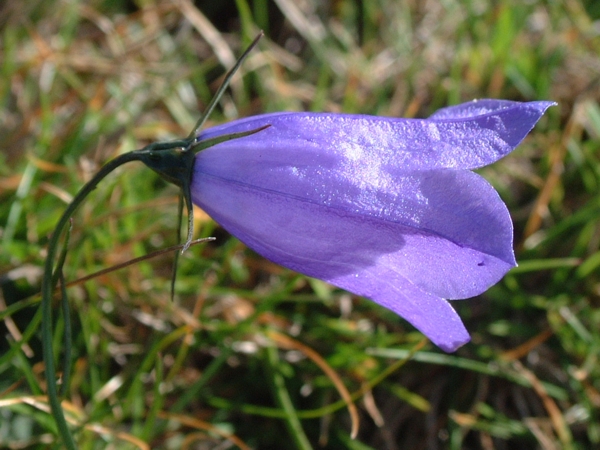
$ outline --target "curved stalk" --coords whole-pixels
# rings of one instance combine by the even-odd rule
[[[76,450],[76,446],[67,424],[60,402],[56,385],[56,373],[52,343],[52,293],[54,289],[55,280],[59,278],[54,276],[53,265],[57,250],[59,240],[63,230],[78,207],[87,196],[97,185],[100,181],[116,168],[128,162],[141,159],[138,154],[132,152],[121,155],[107,163],[78,193],[63,213],[48,244],[48,252],[45,263],[41,292],[42,296],[41,306],[42,316],[42,335],[43,355],[45,363],[45,377],[47,385],[47,392],[52,414],[56,422],[59,433],[63,440],[67,450]]]
[[[191,246],[193,233],[193,210],[191,196],[191,188],[193,165],[196,153],[206,148],[227,140],[234,139],[253,134],[262,130],[268,126],[246,132],[229,134],[200,142],[199,131],[224,92],[234,74],[262,36],[262,31],[229,72],[206,111],[187,138],[174,141],[153,143],[141,149],[121,155],[110,161],[80,190],[61,216],[49,241],[41,292],[42,334],[43,355],[45,364],[45,377],[47,384],[47,392],[52,414],[56,422],[59,434],[68,450],[76,450],[76,445],[67,423],[62,409],[56,384],[56,372],[52,342],[52,292],[60,279],[63,298],[64,315],[68,315],[68,307],[65,291],[66,287],[62,272],[62,266],[64,262],[64,253],[59,259],[58,265],[54,268],[58,245],[63,230],[71,217],[83,201],[102,179],[118,167],[128,162],[137,160],[142,162],[165,179],[181,188],[183,200],[180,204],[179,241],[181,228],[181,211],[184,203],[188,213],[188,235],[181,252]],[[64,369],[66,381],[70,370],[69,363],[70,357],[66,348],[68,356]],[[175,279],[173,274],[171,289],[171,296],[173,297]],[[174,274],[177,262],[176,258],[174,269]],[[69,327],[65,332],[70,333]]]

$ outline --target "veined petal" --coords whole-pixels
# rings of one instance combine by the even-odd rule
[[[436,345],[446,352],[453,352],[469,341],[470,337],[460,318],[448,301],[420,289],[392,270],[379,266],[375,266],[365,270],[358,275],[347,275],[331,281],[332,283],[344,289],[370,298],[399,315],[409,322],[425,335]]]
[[[323,261],[339,261],[345,257],[354,264],[340,266],[335,274],[329,274],[327,279],[338,275],[340,271],[358,271],[380,260],[425,290],[450,299],[468,298],[480,294],[501,278],[515,263],[512,247],[512,225],[508,211],[493,188],[480,176],[469,171],[436,170],[405,174],[380,190],[372,188],[362,190],[340,178],[295,178],[265,162],[260,166],[241,166],[228,178],[214,174],[210,149],[197,155],[193,179],[192,199],[225,228],[267,258],[310,276],[325,279]],[[310,222],[295,227],[300,215],[306,215]],[[313,259],[319,265],[312,270],[309,266]],[[322,192],[327,188],[335,188],[326,196]],[[303,263],[307,252],[316,252]],[[278,253],[289,254],[283,261]],[[304,243],[301,238],[304,232],[308,234]],[[322,183],[317,188],[311,184]]]
[[[509,153],[527,134],[552,102],[532,102],[526,103],[491,100],[481,100],[440,110],[429,119],[407,119],[360,115],[321,113],[275,113],[256,116],[238,120],[203,131],[199,138],[206,139],[225,134],[247,131],[270,125],[269,129],[243,139],[230,141],[221,145],[220,151],[244,149],[244,153],[258,165],[263,149],[286,148],[285,152],[269,155],[272,162],[281,161],[285,164],[291,159],[313,165],[315,160],[334,158],[337,163],[344,162],[348,165],[360,165],[365,171],[395,174],[407,170],[426,170],[439,168],[472,169],[492,163]]]
[[[462,298],[478,294],[499,280],[513,264],[493,255],[453,242],[430,231],[405,225],[385,219],[311,202],[297,197],[217,177],[205,172],[200,154],[197,159],[192,192],[193,200],[226,229],[260,254],[277,263],[307,275],[322,279],[356,294],[365,296],[401,315],[445,350],[450,351],[468,341],[468,336],[459,318],[443,297]],[[487,215],[485,226],[490,238],[494,241],[494,232],[507,225],[504,217],[505,209],[502,204],[500,223],[494,223],[494,215]],[[488,185],[480,177],[469,172],[460,171],[459,179],[465,176],[468,181]],[[431,199],[434,208],[442,200],[441,195],[449,190],[432,190]],[[475,204],[487,204],[497,201],[483,193],[479,201],[466,203],[468,208]],[[449,179],[450,171],[428,174],[431,178],[438,174],[443,184]],[[456,219],[460,218],[460,212],[470,213],[456,202]],[[470,231],[486,220],[484,214]],[[460,227],[460,223],[452,224],[451,218],[448,222],[450,227]],[[432,211],[425,205],[428,214]],[[506,238],[506,230],[501,234]]]
[[[428,120],[447,120],[464,119],[487,115],[491,115],[505,111],[512,111],[516,118],[521,115],[537,117],[536,121],[541,117],[547,108],[557,103],[546,101],[518,102],[506,100],[488,99],[477,99],[469,102],[451,106],[440,109],[430,116]],[[514,122],[518,121],[514,119],[508,119]],[[531,119],[524,121],[528,124]]]

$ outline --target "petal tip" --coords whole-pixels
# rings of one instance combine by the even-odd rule
[[[454,339],[450,338],[444,341],[445,342],[433,343],[435,344],[446,353],[452,353],[454,352],[464,345],[471,341],[470,334],[466,334],[466,336],[461,336]]]

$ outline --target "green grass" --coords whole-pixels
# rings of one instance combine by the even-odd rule
[[[427,342],[409,325],[384,308],[263,260],[196,210],[196,237],[216,236],[215,241],[194,246],[179,259],[175,303],[169,299],[173,254],[164,254],[68,288],[73,336],[71,379],[63,405],[80,449],[134,449],[227,448],[227,435],[240,448],[441,449],[584,449],[600,447],[600,109],[598,9],[595,1],[468,1],[418,2],[338,0],[311,10],[298,10],[299,5],[325,2],[266,1],[198,2],[204,17],[216,28],[213,34],[186,2],[58,1],[5,2],[0,8],[0,321],[0,448],[59,448],[55,422],[48,413],[40,337],[39,291],[48,238],[71,197],[107,160],[151,142],[185,136],[210,100],[229,65],[262,27],[267,34],[242,68],[208,125],[263,112],[308,110],[424,117],[443,106],[481,97],[557,101],[516,152],[480,172],[497,188],[513,215],[518,266],[480,298],[454,303],[472,334],[473,342],[448,356]],[[75,215],[64,273],[68,282],[177,243],[177,191],[140,164],[130,164],[104,180]],[[352,424],[339,390],[345,388],[356,402],[360,424],[357,439],[350,438]],[[64,320],[55,302],[54,349],[62,370]]]

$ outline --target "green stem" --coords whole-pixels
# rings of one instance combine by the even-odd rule
[[[47,385],[47,392],[52,414],[56,422],[59,434],[68,450],[76,450],[76,446],[67,424],[58,395],[56,383],[56,373],[52,343],[52,294],[54,289],[53,274],[53,264],[56,256],[59,240],[63,230],[76,210],[87,196],[97,185],[100,181],[116,168],[128,162],[141,159],[134,151],[122,155],[108,162],[78,193],[60,218],[55,230],[49,241],[47,257],[45,263],[41,292],[42,296],[41,308],[42,312],[42,336],[43,354],[45,365],[45,377]]]
[[[66,259],[72,226],[72,218],[69,223],[61,252],[58,258],[58,262],[52,278],[52,285],[55,286],[58,281],[60,281],[62,312],[64,323],[64,355],[63,376],[61,390],[59,395],[63,396],[67,392],[70,381],[70,369],[72,349],[72,331],[69,306],[66,290],[66,284],[63,271],[63,267]]]
[[[108,162],[78,193],[60,218],[48,245],[48,253],[45,263],[41,294],[42,330],[42,342],[48,398],[53,416],[56,422],[59,434],[68,450],[76,450],[76,445],[67,424],[60,402],[56,384],[56,371],[52,343],[52,294],[59,278],[63,291],[63,304],[65,315],[69,315],[66,303],[65,285],[62,275],[63,256],[54,272],[53,267],[57,252],[58,242],[67,223],[78,207],[103,178],[118,167],[128,162],[136,160],[141,161],[168,181],[182,188],[183,199],[188,211],[188,236],[182,252],[191,245],[193,230],[193,213],[191,197],[191,188],[193,163],[196,153],[205,148],[230,139],[235,139],[261,131],[264,127],[247,132],[221,136],[201,142],[198,135],[200,129],[224,92],[234,74],[262,36],[261,32],[228,73],[223,84],[210,104],[207,110],[187,139],[150,144],[143,149],[124,154]],[[71,343],[67,340],[67,354],[70,350]],[[174,276],[172,282],[172,297],[174,294]],[[67,324],[67,333],[71,324]]]

